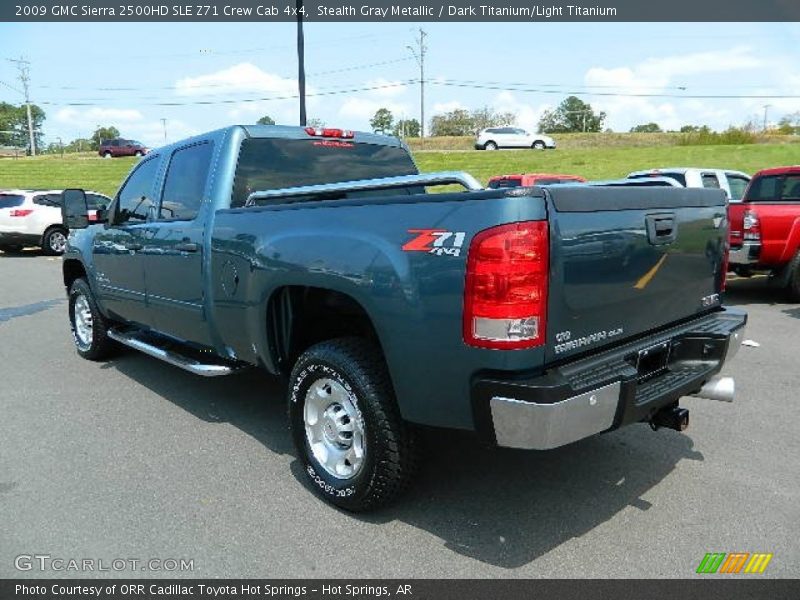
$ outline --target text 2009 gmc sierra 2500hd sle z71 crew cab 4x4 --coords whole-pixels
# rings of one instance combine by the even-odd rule
[[[393,138],[332,129],[268,126],[234,126],[154,150],[131,171],[101,224],[87,225],[81,190],[64,191],[65,217],[72,232],[62,266],[77,353],[88,359],[100,360],[117,344],[128,345],[201,375],[224,375],[251,364],[288,378],[288,408],[294,443],[312,486],[326,499],[349,510],[370,510],[395,496],[411,478],[415,461],[415,424],[476,431],[493,445],[546,450],[634,422],[684,429],[689,415],[677,402],[688,394],[732,400],[732,380],[717,374],[739,346],[746,315],[721,306],[727,234],[725,197],[719,190],[562,186],[485,190],[466,173],[419,174],[404,144]],[[469,189],[461,192],[426,193],[426,186],[456,183]]]

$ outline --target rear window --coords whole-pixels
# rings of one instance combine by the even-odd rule
[[[800,201],[800,174],[794,174],[790,175],[784,175],[764,176],[755,178],[748,189],[743,200],[747,202],[784,201]]]
[[[677,172],[658,172],[656,173],[649,173],[633,175],[628,178],[633,179],[643,179],[653,177],[667,177],[671,178],[675,180],[683,186],[686,187],[686,179],[685,174]]]
[[[20,206],[23,204],[25,198],[21,195],[5,194],[0,194],[0,209],[5,208],[10,208]]]
[[[518,177],[514,179],[502,179],[490,181],[488,185],[488,189],[493,189],[510,188],[517,187],[521,186],[521,181]]]
[[[232,207],[242,207],[251,193],[258,191],[367,179],[418,174],[417,170],[410,156],[403,148],[383,145],[316,139],[302,140],[250,138],[243,141],[240,150],[231,203]],[[400,193],[417,193],[423,191],[420,186],[401,189],[346,193],[346,197],[353,198],[362,195],[396,195]],[[343,194],[337,194],[330,199],[342,198]]]

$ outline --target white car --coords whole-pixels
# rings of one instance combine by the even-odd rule
[[[61,202],[61,190],[2,190],[0,194],[0,252],[17,252],[28,246],[39,246],[46,254],[59,255],[63,253],[66,245],[68,230],[62,225]],[[90,220],[98,209],[105,209],[111,203],[111,199],[104,195],[94,192],[86,192]]]
[[[556,145],[555,141],[551,137],[541,134],[532,134],[523,129],[515,127],[492,127],[480,131],[477,136],[475,144],[475,148],[481,150],[495,150],[499,148],[529,148],[541,150],[550,149],[555,149]]]
[[[668,177],[674,179],[684,187],[697,188],[716,188],[725,191],[730,201],[735,202],[740,201],[751,178],[748,174],[739,171],[711,168],[694,168],[676,167],[674,168],[663,168],[632,172],[627,177],[631,179],[639,179],[651,177]]]

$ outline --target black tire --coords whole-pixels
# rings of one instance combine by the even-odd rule
[[[405,489],[412,478],[416,466],[414,431],[400,417],[388,372],[380,351],[376,346],[358,338],[339,338],[314,345],[301,355],[291,373],[288,393],[289,417],[294,443],[305,474],[316,493],[335,506],[354,512],[373,510],[391,501]],[[312,386],[316,386],[319,394],[330,393],[332,384],[337,384],[357,414],[355,427],[360,425],[363,442],[363,456],[359,468],[349,478],[335,477],[318,459],[312,450],[306,428],[306,406]],[[351,444],[355,443],[355,436],[351,432]]]
[[[134,156],[138,158],[143,156],[142,152],[140,151],[136,151],[134,155]]]
[[[546,143],[540,140],[536,140],[532,145],[532,149],[537,150],[546,150]]]
[[[42,243],[41,247],[45,254],[53,256],[57,256],[63,254],[65,248],[68,232],[63,227],[53,226],[46,230],[42,238]]]
[[[109,159],[112,158],[112,154],[110,152],[106,152],[103,154],[103,158],[105,159]]]
[[[0,245],[0,251],[7,253],[20,253],[23,249],[23,245]]]
[[[94,361],[102,360],[112,355],[117,348],[116,343],[107,334],[110,324],[100,312],[95,301],[89,285],[85,279],[79,277],[71,285],[68,297],[68,307],[71,330],[78,354],[83,358]],[[90,339],[82,340],[76,328],[76,305],[80,298],[84,298],[91,316],[91,332]]]
[[[789,270],[789,277],[786,289],[788,300],[792,302],[800,302],[800,251],[795,256],[792,261],[787,267]]]
[[[489,141],[484,144],[483,149],[486,150],[497,150],[498,147],[496,143],[492,141]]]

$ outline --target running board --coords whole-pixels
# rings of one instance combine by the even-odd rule
[[[148,342],[142,339],[143,332],[135,330],[122,330],[110,329],[107,333],[108,337],[122,344],[194,374],[206,377],[213,377],[229,375],[240,370],[235,364],[215,363],[203,362],[170,349],[160,347],[155,344],[155,336],[149,336]]]

